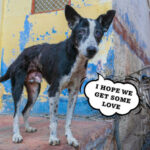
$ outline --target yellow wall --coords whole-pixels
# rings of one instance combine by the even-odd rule
[[[64,11],[53,12],[49,13],[35,14],[31,15],[31,10],[32,0],[1,0],[0,5],[2,14],[0,16],[2,19],[0,22],[0,58],[3,51],[4,52],[3,57],[3,61],[6,65],[8,67],[13,60],[18,56],[21,51],[21,47],[26,47],[40,43],[46,42],[51,43],[56,43],[65,39],[66,39],[66,34],[71,34],[64,16]],[[72,5],[83,17],[96,18],[101,14],[106,12],[107,10],[112,8],[112,0],[73,0],[71,2]],[[108,38],[106,35],[100,47],[100,52],[91,63],[96,64],[98,60],[102,60],[103,64],[106,63],[107,55],[112,43],[112,34]],[[42,88],[41,95],[44,92],[47,85],[46,83],[42,84]],[[4,91],[6,93],[2,84],[1,87]],[[7,94],[11,94],[8,91]]]

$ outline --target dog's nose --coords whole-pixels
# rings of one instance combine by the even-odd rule
[[[92,46],[89,46],[87,49],[87,54],[89,58],[91,58],[95,55],[97,50],[96,51],[96,47]]]

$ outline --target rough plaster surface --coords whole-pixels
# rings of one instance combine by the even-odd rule
[[[138,45],[142,49],[142,53],[146,55],[149,60],[150,56],[150,46],[149,42],[150,28],[150,22],[149,9],[148,5],[147,0],[138,0],[134,1],[128,0],[124,1],[116,0],[114,1],[113,2],[113,8],[117,10],[117,14],[116,16],[119,21],[125,27],[128,32],[129,30],[129,34],[135,38]],[[121,150],[133,150],[133,146],[135,150],[141,150],[141,148],[145,139],[146,133],[150,130],[149,123],[150,118],[149,116],[150,110],[146,107],[142,109],[140,113],[136,114],[139,110],[139,106],[137,109],[133,111],[129,114],[123,117],[121,117],[119,124],[119,134],[120,138]],[[144,62],[135,52],[136,50],[131,49],[130,44],[123,40],[122,35],[117,34],[119,33],[114,32],[114,40],[115,58],[114,62],[115,74],[117,76],[124,76],[136,71],[140,69],[146,65],[142,62]],[[139,51],[136,52],[139,53]]]
[[[115,53],[115,57],[114,61],[115,75],[118,76],[125,76],[142,68],[142,66],[144,66],[143,62],[133,53],[125,42],[121,41],[119,35],[115,33],[114,34],[114,41]]]
[[[117,11],[117,15],[121,17],[122,18],[121,22],[122,21],[130,31],[136,38],[140,46],[144,48],[145,51],[150,58],[150,46],[149,41],[150,29],[149,24],[150,26],[150,9],[148,5],[148,1],[146,0],[135,0],[137,1],[128,0],[122,1],[118,0],[114,0],[113,3],[113,8]]]

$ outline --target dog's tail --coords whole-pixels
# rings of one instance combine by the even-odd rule
[[[10,77],[10,73],[9,69],[8,69],[5,75],[1,77],[0,78],[0,82],[2,82],[8,80]]]

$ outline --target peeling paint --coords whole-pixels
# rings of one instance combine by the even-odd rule
[[[57,32],[53,26],[52,31],[53,34],[57,33]]]
[[[20,51],[23,51],[28,41],[29,41],[30,33],[32,27],[32,23],[31,23],[28,21],[29,15],[26,15],[24,23],[24,31],[21,31],[20,34],[20,41],[19,39],[20,44],[19,42]]]
[[[8,67],[7,66],[4,62],[3,57],[4,59],[4,48],[2,49],[1,62],[1,76],[3,76],[6,72]],[[11,92],[10,85],[10,80],[6,80],[8,81],[2,83],[2,84],[5,88],[5,90],[8,94],[9,93]]]
[[[92,115],[96,113],[98,113],[100,112],[93,109],[89,106],[88,102],[83,96],[82,98],[78,98],[77,103],[75,107],[75,111],[74,113],[75,115],[79,115],[80,113],[81,117],[83,115]],[[31,109],[31,113],[36,114],[48,114],[49,116],[49,104],[48,97],[42,96],[40,96],[36,102],[32,110]],[[4,110],[6,114],[13,114],[14,112],[14,107],[12,99],[12,96],[10,95],[5,95],[4,93],[3,98],[3,102],[5,106],[4,105],[5,109],[6,110]],[[67,107],[68,101],[67,97],[61,97],[59,101],[58,112],[60,114],[64,114],[62,115],[66,114],[67,110]],[[24,101],[23,100],[20,108],[20,112],[22,111],[25,105],[27,100],[26,101],[26,97],[23,97]],[[80,108],[82,109],[79,109]]]
[[[110,39],[107,39],[111,36],[109,35],[112,35],[113,29],[113,25],[111,24],[108,31],[104,34],[104,38],[108,41]]]
[[[30,39],[33,41],[43,41],[47,38],[50,39],[51,37],[50,38],[51,35],[48,31],[46,32],[45,33],[38,36],[37,35],[33,33],[30,35]]]
[[[87,70],[87,76],[90,80],[90,78],[95,78],[93,77],[97,76],[97,65],[90,63],[88,63]]]
[[[70,37],[69,36],[69,31],[68,29],[65,33],[66,38]]]

